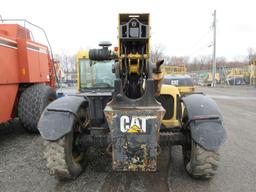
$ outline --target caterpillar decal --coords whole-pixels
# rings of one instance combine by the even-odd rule
[[[121,132],[126,133],[126,132],[131,133],[146,133],[146,128],[147,120],[150,119],[154,119],[157,117],[155,116],[134,116],[130,117],[126,116],[121,116],[120,119],[120,128]]]

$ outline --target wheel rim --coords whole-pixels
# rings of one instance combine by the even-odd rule
[[[81,162],[83,158],[84,152],[79,152],[81,153],[75,154],[73,152],[73,158],[76,163],[77,163]]]
[[[79,136],[79,133],[78,132],[74,132],[73,135],[72,150],[72,155],[73,159],[76,163],[80,163],[83,159],[84,155],[84,152],[80,151],[79,148],[80,148],[78,140]]]
[[[75,163],[82,164],[86,157],[85,156],[86,152],[82,146],[81,141],[80,143],[81,138],[78,136],[81,136],[81,132],[82,128],[81,123],[80,123],[77,121],[76,120],[73,132],[72,150],[72,156]],[[86,110],[80,108],[77,114],[79,114],[78,115],[80,122],[84,122],[85,120],[86,114]]]
[[[191,148],[192,146],[188,144],[187,144],[183,146],[183,150],[184,162],[186,164],[190,161],[191,157]]]

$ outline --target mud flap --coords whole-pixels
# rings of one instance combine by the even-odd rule
[[[88,105],[88,101],[83,97],[75,96],[65,96],[54,101],[48,105],[42,114],[38,123],[38,129],[42,137],[47,140],[53,141],[57,140],[71,131],[73,127],[75,120],[77,117],[76,113],[77,113],[80,107],[84,107],[85,109]]]
[[[227,137],[226,131],[222,124],[223,119],[222,115],[215,101],[209,97],[202,94],[193,94],[182,97],[182,101],[184,104],[187,111],[188,119],[188,123],[190,127],[191,132],[191,136],[194,141],[207,150],[216,150],[223,144]]]

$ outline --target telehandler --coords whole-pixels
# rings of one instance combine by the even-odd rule
[[[181,145],[183,149],[185,168],[190,175],[197,178],[211,178],[216,172],[219,160],[219,149],[226,137],[226,132],[222,124],[222,116],[218,107],[212,99],[202,94],[195,93],[181,96],[176,87],[169,85],[160,86],[164,75],[161,70],[162,60],[150,64],[150,35],[149,14],[119,14],[118,27],[118,48],[113,51],[109,50],[110,42],[100,42],[101,49],[92,49],[87,53],[78,53],[78,86],[81,93],[71,96],[66,96],[56,100],[49,104],[44,111],[37,125],[41,135],[46,141],[44,153],[50,174],[54,175],[61,179],[72,179],[77,177],[85,168],[88,159],[87,152],[91,147],[105,148],[112,156],[112,170],[117,171],[138,171],[153,172],[157,171],[157,158],[163,146]]]

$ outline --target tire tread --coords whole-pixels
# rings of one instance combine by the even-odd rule
[[[219,161],[219,155],[218,151],[210,151],[206,150],[194,142],[192,142],[192,146],[191,157],[190,161],[187,163],[186,168],[187,171],[192,177],[200,179],[209,179],[213,177],[216,173],[218,167]]]

